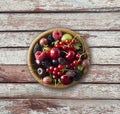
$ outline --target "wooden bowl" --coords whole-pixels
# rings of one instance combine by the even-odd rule
[[[89,60],[90,58],[90,54],[89,49],[86,43],[81,36],[77,33],[68,29],[60,28],[53,28],[55,29],[51,29],[44,32],[39,35],[34,39],[29,48],[28,53],[27,59],[28,61],[28,66],[30,71],[33,76],[39,83],[48,87],[55,88],[64,88],[69,87],[78,83],[80,80],[78,81],[74,81],[70,84],[66,85],[60,84],[55,86],[54,84],[44,84],[42,83],[42,79],[40,79],[35,69],[36,69],[36,66],[34,62],[33,50],[34,46],[40,39],[41,38],[46,36],[53,32],[55,30],[59,30],[63,32],[64,33],[68,33],[72,35],[73,36],[80,36],[78,38],[84,47],[85,51],[86,50],[88,57]],[[85,73],[88,69],[89,68],[85,69],[84,73],[85,75]]]

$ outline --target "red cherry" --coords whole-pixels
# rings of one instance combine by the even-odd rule
[[[58,58],[60,55],[60,50],[57,48],[53,47],[50,52],[50,57],[54,59]]]
[[[78,61],[76,60],[74,60],[73,63],[74,66],[78,65]]]
[[[51,66],[49,67],[50,71],[53,71],[55,69],[53,68],[55,67]]]
[[[72,81],[72,79],[68,76],[64,75],[60,77],[62,84],[65,84],[66,85],[71,83]]]
[[[68,60],[72,60],[74,58],[75,54],[75,52],[71,50],[67,52],[69,53],[66,55],[66,59]]]
[[[63,69],[63,65],[61,64],[59,64],[58,67],[58,69],[62,70]]]

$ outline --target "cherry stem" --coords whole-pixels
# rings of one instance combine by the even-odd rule
[[[69,54],[65,51],[61,51],[64,52],[65,54]]]
[[[78,60],[79,63],[80,60],[82,55],[86,54],[87,53],[82,53],[84,54],[81,54]]]
[[[56,86],[56,78],[55,80],[55,88]]]

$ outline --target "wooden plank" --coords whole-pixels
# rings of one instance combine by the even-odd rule
[[[87,42],[89,46],[112,46],[110,47],[115,46],[120,46],[120,32],[118,31],[108,31],[110,32],[106,31],[75,31],[78,32],[81,36],[85,37],[84,38]],[[30,44],[41,32],[0,32],[0,47],[28,47]]]
[[[119,114],[120,112],[120,101],[118,100],[67,100],[55,99],[57,100],[49,99],[15,99],[10,99],[12,100],[7,99],[5,100],[0,100],[0,110],[2,114],[61,114],[96,114]]]
[[[91,64],[120,64],[120,48],[90,48],[92,58],[91,56]],[[0,48],[0,64],[27,64],[27,55],[28,49],[26,48]]]
[[[13,30],[11,31],[22,30],[42,30],[49,29],[55,27],[60,27],[72,29],[83,30],[120,30],[120,13],[118,12],[114,13],[34,13],[36,14],[32,13],[10,13],[12,14],[6,13],[1,13],[0,16],[0,31],[8,31]]]
[[[102,66],[98,65],[91,65],[91,66],[88,73],[84,76],[85,77],[81,79],[80,84],[81,82],[85,83],[83,82],[102,83],[120,83],[120,65],[114,66],[107,65],[106,67],[106,65]],[[36,82],[36,81],[29,72],[28,67],[26,65],[18,66],[14,66],[6,65],[8,66],[4,65],[6,66],[0,66],[0,82]]]
[[[37,12],[54,11],[119,11],[120,9],[120,1],[118,0],[101,0],[103,1],[97,0],[98,1],[94,0],[85,0],[87,1],[81,0],[75,0],[77,1],[71,0],[68,1],[62,0],[63,1],[59,0],[54,0],[54,2],[50,2],[49,0],[43,0],[45,1],[39,0],[34,1],[28,0],[3,0],[5,1],[0,1],[0,6],[1,4],[0,11],[3,12],[5,11],[10,12]]]
[[[28,84],[9,84],[1,83],[0,86],[0,97],[1,99],[6,98],[48,98],[59,98],[76,99],[120,99],[120,84],[78,84],[69,88],[63,89],[54,89],[46,87],[42,86],[44,85],[33,83],[35,84],[26,83]]]

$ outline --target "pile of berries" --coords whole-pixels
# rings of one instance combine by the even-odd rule
[[[50,34],[44,37],[40,38],[40,39],[34,46],[33,51],[35,63],[37,67],[36,71],[38,75],[39,78],[43,80],[41,81],[45,84],[55,84],[53,85],[60,84],[67,85],[73,82],[73,81],[77,81],[80,79],[84,72],[85,68],[87,68],[89,65],[90,64],[88,55],[84,47],[84,46],[80,40],[70,34],[66,33],[63,33],[63,32],[59,30],[55,30]]]

